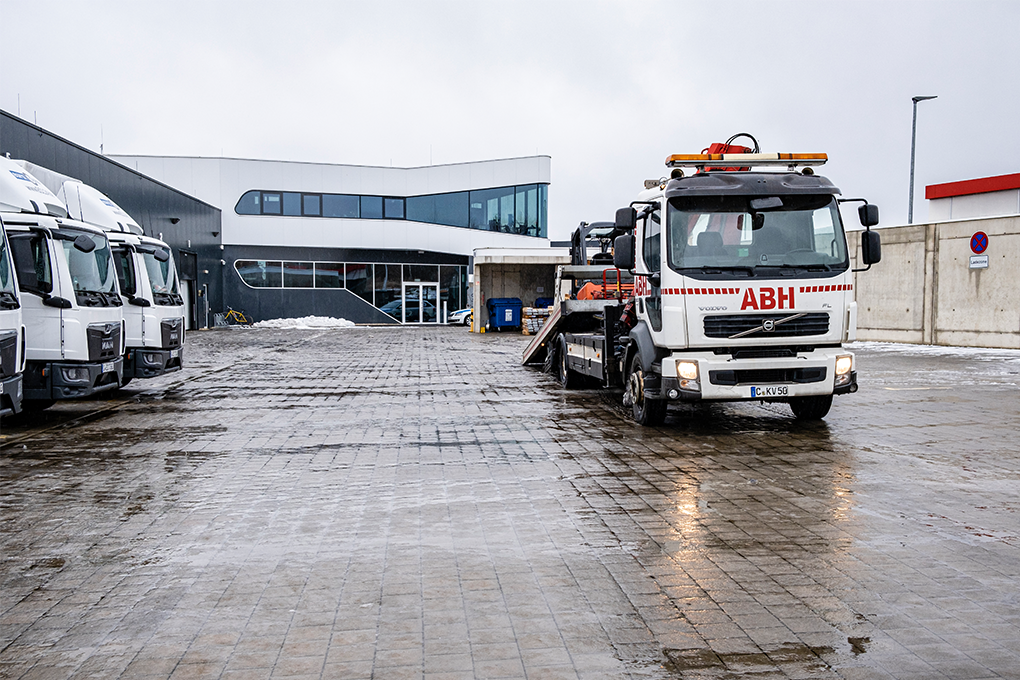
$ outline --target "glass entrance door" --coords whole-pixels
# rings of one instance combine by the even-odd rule
[[[406,323],[439,323],[438,304],[437,306],[439,285],[427,283],[403,284],[403,301],[401,322]]]

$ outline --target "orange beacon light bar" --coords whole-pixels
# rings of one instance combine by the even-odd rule
[[[725,154],[677,154],[669,156],[665,163],[667,167],[695,167],[702,168],[709,164],[714,165],[722,162],[729,166],[786,166],[790,167],[801,166],[815,166],[824,164],[827,160],[827,153],[727,153]]]

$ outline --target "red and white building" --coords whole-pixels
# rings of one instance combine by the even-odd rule
[[[925,189],[925,196],[929,201],[928,222],[934,222],[1020,214],[1020,173],[929,185]]]

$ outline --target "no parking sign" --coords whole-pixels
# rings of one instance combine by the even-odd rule
[[[988,235],[983,232],[979,231],[972,235],[970,243],[970,247],[974,255],[970,256],[970,269],[979,269],[988,268],[988,255],[983,254],[988,247],[989,243]]]

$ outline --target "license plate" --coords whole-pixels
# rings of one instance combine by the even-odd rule
[[[178,349],[174,349],[170,351],[170,357],[173,358],[178,358],[180,355],[180,350]]]
[[[781,397],[789,396],[789,386],[781,385],[778,386],[751,387],[751,397],[754,398]]]
[[[105,373],[114,372],[115,370],[115,363],[111,362],[101,364],[101,372]]]

